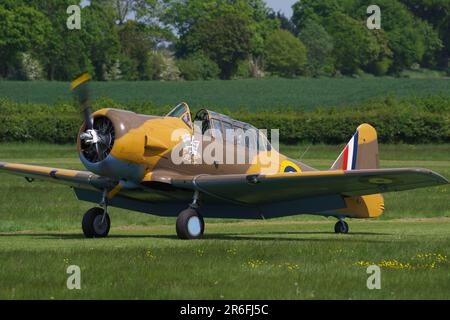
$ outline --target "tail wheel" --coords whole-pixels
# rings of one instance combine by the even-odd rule
[[[179,239],[197,239],[201,238],[204,232],[204,221],[202,216],[194,209],[188,208],[180,213],[177,219],[176,224],[176,231]]]
[[[104,213],[104,209],[96,207],[90,209],[84,214],[82,222],[82,229],[84,234],[86,238],[98,238],[105,237],[108,235],[110,228],[110,218],[108,214]]]
[[[343,220],[339,220],[335,225],[335,233],[341,233],[345,234],[348,233],[349,229],[349,228],[348,224],[344,221]]]

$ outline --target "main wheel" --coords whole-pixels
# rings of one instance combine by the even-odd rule
[[[84,234],[86,238],[98,238],[105,237],[108,235],[110,228],[110,218],[107,212],[104,216],[104,209],[96,207],[90,209],[84,214],[82,222],[82,229]]]
[[[348,224],[344,221],[343,220],[339,220],[335,225],[335,233],[344,233],[344,234],[348,233],[349,229],[349,228]]]
[[[204,221],[202,216],[194,209],[189,208],[182,211],[179,215],[176,222],[176,231],[179,239],[197,239],[201,238],[204,232]]]

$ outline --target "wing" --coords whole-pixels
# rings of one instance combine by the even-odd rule
[[[88,171],[81,171],[62,169],[30,165],[0,162],[0,172],[4,172],[25,177],[28,181],[37,180],[49,181],[54,183],[63,184],[78,188],[87,189],[110,189],[114,187],[114,182],[107,178],[98,176]]]
[[[444,177],[430,170],[413,168],[415,169],[379,169],[342,171],[344,170],[330,171],[319,171],[295,173],[284,173],[269,175],[251,175],[201,175],[194,177],[174,177],[171,182],[173,186],[181,188],[196,189],[214,198],[248,204],[255,204],[282,201],[286,201],[328,195],[358,196],[405,190],[449,183]]]

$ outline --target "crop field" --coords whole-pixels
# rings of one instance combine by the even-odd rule
[[[432,298],[450,299],[450,282],[448,277],[450,270],[450,185],[385,195],[386,212],[379,220],[349,220],[350,234],[337,236],[333,231],[334,219],[317,217],[301,216],[262,221],[249,221],[206,219],[205,239],[193,241],[176,240],[174,218],[163,218],[111,208],[112,229],[107,239],[84,239],[80,227],[82,214],[93,205],[77,201],[69,187],[45,183],[28,183],[23,178],[1,174],[0,186],[0,299],[85,299],[89,298],[168,299],[368,299]],[[426,167],[450,178],[450,144],[436,145],[380,145],[381,167]],[[40,144],[0,144],[0,160],[67,168],[83,169],[77,158],[75,146]],[[320,169],[327,169],[337,156],[342,146],[317,145],[313,146],[299,145],[295,146],[282,146],[282,151]],[[381,267],[381,290],[368,290],[366,267],[374,263]],[[77,264],[81,269],[81,290],[68,290],[66,267]]]
[[[357,79],[350,78],[334,79],[327,78],[321,79],[273,79],[251,80],[217,81],[183,81],[161,82],[156,81],[128,82],[94,82],[92,86],[93,98],[107,97],[119,103],[147,102],[152,103],[156,106],[171,106],[183,101],[188,102],[194,110],[204,107],[233,109],[246,108],[251,110],[273,108],[300,108],[308,110],[318,106],[323,107],[333,106],[337,107],[354,105],[376,97],[384,96],[405,97],[419,97],[435,95],[450,95],[449,79],[398,79],[385,77]],[[58,101],[71,99],[69,87],[69,83],[36,81],[25,82],[13,81],[0,81],[0,97],[20,102],[27,102],[53,104]]]

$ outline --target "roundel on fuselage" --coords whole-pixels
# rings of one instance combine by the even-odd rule
[[[284,172],[297,172],[297,170],[291,166],[286,166],[286,169],[285,167]]]
[[[282,162],[280,166],[280,172],[288,173],[295,172],[301,172],[301,168],[291,161],[287,160],[286,160]]]

